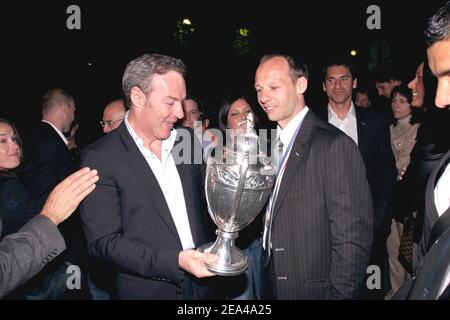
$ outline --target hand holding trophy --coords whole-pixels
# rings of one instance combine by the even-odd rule
[[[209,214],[218,228],[216,232],[217,238],[215,242],[203,245],[198,250],[202,252],[215,254],[219,257],[216,261],[204,264],[208,270],[221,276],[234,276],[244,273],[248,266],[248,259],[241,250],[234,246],[234,241],[238,236],[238,232],[250,224],[261,211],[270,195],[275,178],[276,168],[270,164],[270,157],[260,151],[259,139],[253,127],[253,113],[248,113],[246,121],[246,131],[234,137],[231,148],[225,147],[223,161],[210,157],[207,164],[206,173],[205,190]]]

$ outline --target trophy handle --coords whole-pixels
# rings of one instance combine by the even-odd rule
[[[243,192],[244,187],[247,173],[248,169],[249,161],[248,157],[244,157],[242,162],[240,166],[240,175],[234,200],[232,208],[231,213],[229,224],[232,226],[237,212],[239,208],[239,206]]]

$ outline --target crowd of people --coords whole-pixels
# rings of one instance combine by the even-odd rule
[[[8,299],[95,299],[402,299],[411,298],[450,299],[449,262],[430,283],[430,268],[437,268],[437,261],[448,261],[449,224],[450,198],[450,1],[430,19],[426,33],[427,52],[422,61],[411,67],[411,79],[403,79],[390,68],[382,67],[373,76],[373,87],[383,99],[375,105],[367,87],[358,87],[359,72],[346,58],[330,58],[323,66],[322,84],[328,103],[323,106],[308,105],[305,96],[308,89],[309,75],[306,64],[289,55],[278,53],[263,55],[255,71],[254,87],[258,104],[277,129],[259,136],[278,171],[267,205],[248,227],[240,232],[237,244],[249,259],[249,265],[244,274],[232,277],[218,276],[204,265],[219,258],[214,254],[199,252],[197,248],[213,239],[215,228],[208,213],[204,184],[206,159],[222,151],[222,147],[247,130],[249,118],[255,131],[267,129],[261,126],[252,98],[238,92],[230,93],[216,112],[207,109],[199,98],[187,92],[185,79],[186,67],[180,59],[158,54],[145,54],[129,62],[122,77],[123,98],[112,101],[105,107],[100,124],[105,135],[81,151],[76,142],[77,124],[75,97],[61,89],[52,89],[43,96],[42,120],[23,143],[13,123],[0,117],[0,297]],[[70,266],[76,266],[80,272],[80,286],[70,287]],[[369,265],[378,267],[379,278],[375,285],[370,285]]]

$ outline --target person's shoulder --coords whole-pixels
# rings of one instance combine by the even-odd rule
[[[98,152],[104,152],[109,150],[119,145],[120,140],[120,136],[118,130],[120,129],[116,129],[107,134],[106,134],[95,141],[91,144],[84,148],[83,152],[91,151],[94,150]]]
[[[122,151],[126,151],[124,144],[120,142],[122,139],[118,131],[120,129],[117,129],[107,134],[106,134],[83,149],[81,153],[81,161],[82,165],[86,161],[106,164],[110,163],[116,159],[119,159],[119,156]],[[131,137],[130,136],[130,141],[134,143]]]
[[[313,115],[312,119],[315,123],[316,127],[316,132],[320,134],[321,135],[325,135],[331,137],[336,137],[343,134],[343,132],[331,124],[329,123],[319,116],[313,112],[312,116]]]
[[[388,117],[384,114],[378,111],[368,109],[359,107],[355,107],[356,114],[357,118],[361,118],[359,119],[368,122],[372,122],[376,124],[383,124],[388,125],[389,121]]]
[[[3,205],[7,205],[9,207],[14,207],[18,205],[24,204],[24,202],[29,200],[31,196],[29,191],[20,179],[14,176],[2,176],[0,179],[0,201]]]
[[[11,189],[11,186],[14,186],[16,182],[15,180],[17,180],[15,177],[7,175],[0,175],[0,201],[3,202],[4,195],[7,191]]]

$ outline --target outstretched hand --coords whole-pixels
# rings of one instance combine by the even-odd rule
[[[75,210],[83,199],[94,190],[95,184],[99,179],[97,174],[97,170],[92,170],[88,167],[81,169],[69,176],[57,185],[52,191],[48,197],[40,214],[46,216],[57,225],[67,219]]]

